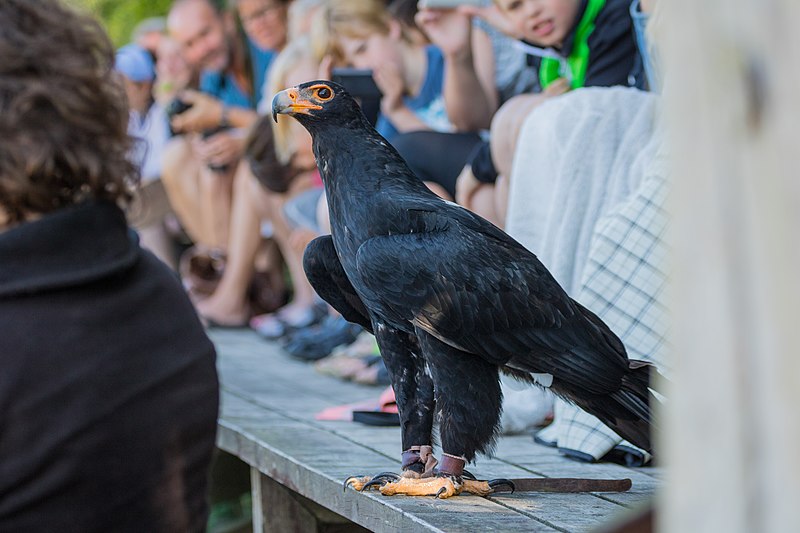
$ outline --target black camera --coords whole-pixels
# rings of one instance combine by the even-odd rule
[[[176,115],[179,115],[192,107],[192,104],[187,103],[183,101],[180,98],[176,97],[169,102],[165,108],[165,112],[170,120]]]
[[[165,113],[169,121],[175,116],[180,114],[186,111],[192,107],[192,104],[183,101],[178,97],[176,97],[169,102],[165,108]],[[202,137],[205,139],[221,131],[228,129],[228,126],[217,126],[217,127],[205,130],[202,133]],[[208,168],[217,172],[224,172],[229,169],[229,165],[208,165]],[[176,135],[170,123],[170,131],[173,136]]]
[[[191,108],[192,104],[187,103],[181,100],[177,97],[176,97],[166,105],[164,110],[170,124],[169,123],[170,134],[174,137],[177,133],[172,129],[171,122],[173,117],[182,113]]]

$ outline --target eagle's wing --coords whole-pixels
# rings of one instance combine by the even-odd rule
[[[330,235],[325,235],[317,238],[310,242],[306,248],[303,259],[304,270],[310,283],[318,294],[347,320],[360,325],[372,334],[372,323],[368,312],[346,275],[337,255]]]
[[[592,392],[601,393],[617,389],[627,364],[621,344],[602,322],[586,318],[583,308],[570,298],[536,257],[499,229],[455,205],[433,211],[410,210],[406,218],[414,231],[369,239],[359,249],[357,256],[358,273],[369,295],[368,306],[396,324],[413,324],[448,344],[497,364],[505,364],[511,360]]]

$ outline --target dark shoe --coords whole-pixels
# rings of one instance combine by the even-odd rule
[[[339,345],[352,343],[363,329],[359,325],[348,322],[340,316],[328,316],[319,326],[300,330],[285,337],[283,345],[287,352],[294,357],[308,361],[315,361],[327,356]]]

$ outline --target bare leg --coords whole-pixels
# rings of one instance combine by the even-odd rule
[[[524,94],[510,99],[498,110],[492,122],[490,147],[493,162],[496,169],[500,175],[509,175],[520,129],[530,112],[536,107],[545,101],[546,97],[539,94]]]
[[[234,178],[237,169],[244,165],[235,165],[233,170],[223,172],[213,171],[204,165],[200,166],[199,182],[201,197],[200,212],[203,225],[203,235],[205,240],[200,242],[214,248],[226,250],[228,246]]]
[[[180,136],[171,140],[165,151],[162,173],[162,180],[173,208],[185,229],[195,243],[211,248],[226,249],[229,231],[234,169],[228,172],[214,172],[199,160],[192,149],[187,136]]]
[[[199,161],[196,159],[186,136],[178,136],[170,140],[164,151],[162,173],[162,182],[164,186],[173,210],[188,234],[196,242],[203,242],[203,226],[200,205],[200,192],[198,184],[200,167]]]
[[[453,201],[452,196],[448,193],[446,189],[437,183],[433,182],[427,182],[426,180],[425,184],[429,189],[440,197],[446,200]]]
[[[313,183],[310,176],[300,174],[294,181],[286,194],[269,193],[266,197],[270,220],[273,226],[274,237],[280,248],[292,279],[293,289],[293,301],[285,307],[281,314],[291,323],[302,313],[306,313],[314,304],[316,300],[315,293],[307,279],[302,265],[302,252],[292,245],[292,230],[289,226],[283,214],[283,207],[286,201],[292,196],[311,187]]]
[[[503,229],[506,218],[508,205],[509,185],[510,181],[506,176],[508,175],[500,175],[496,181],[494,198],[495,204],[495,211],[499,224],[496,224]]]
[[[485,184],[478,188],[471,198],[468,208],[472,211],[486,219],[502,229],[504,220],[498,215],[496,207],[496,189],[495,185],[489,184]]]
[[[174,270],[178,269],[177,268],[174,245],[162,224],[153,224],[153,225],[137,229],[140,237],[141,246],[149,250],[162,261]]]
[[[141,185],[127,211],[129,223],[136,229],[139,234],[141,246],[149,250],[174,270],[177,269],[176,249],[164,226],[164,219],[171,211],[169,201],[161,180],[157,179]]]
[[[224,273],[214,293],[209,298],[197,303],[198,314],[218,324],[229,325],[245,324],[251,315],[247,299],[247,291],[254,272],[254,260],[261,241],[260,224],[262,216],[261,208],[266,202],[266,193],[249,171],[249,165],[239,165],[239,169],[235,177],[228,257]]]
[[[476,212],[502,228],[504,224],[507,210],[508,192],[508,176],[510,175],[515,151],[520,130],[531,111],[545,101],[547,97],[539,94],[535,95],[526,94],[518,96],[511,99],[500,108],[492,121],[490,146],[492,157],[498,176],[495,186],[483,186],[475,196],[474,203],[476,208]]]

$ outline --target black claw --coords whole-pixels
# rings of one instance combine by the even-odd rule
[[[362,492],[367,489],[374,486],[382,486],[390,482],[396,481],[401,477],[395,473],[389,472],[384,472],[379,474],[374,477],[360,489]]]
[[[364,484],[360,490],[362,492],[374,486],[382,486],[387,483],[386,482],[385,480],[377,479],[379,480],[373,479],[368,482],[368,483]]]
[[[438,493],[434,496],[437,498],[439,498],[441,494],[446,492],[446,487],[442,487],[436,492]]]
[[[385,483],[394,482],[400,479],[400,477],[398,474],[391,472],[383,472],[373,477],[371,481],[376,481],[374,480],[382,481]]]
[[[343,483],[343,492],[345,492],[349,485],[352,480],[356,480],[363,476],[349,476],[351,477],[346,478]]]
[[[509,488],[511,493],[515,493],[515,486],[513,482],[507,479],[496,479],[488,481],[488,485],[492,488],[494,492],[498,492],[498,487],[504,487],[504,486]]]
[[[472,473],[467,470],[463,470],[462,473],[462,478],[474,481],[477,481],[477,479]]]

